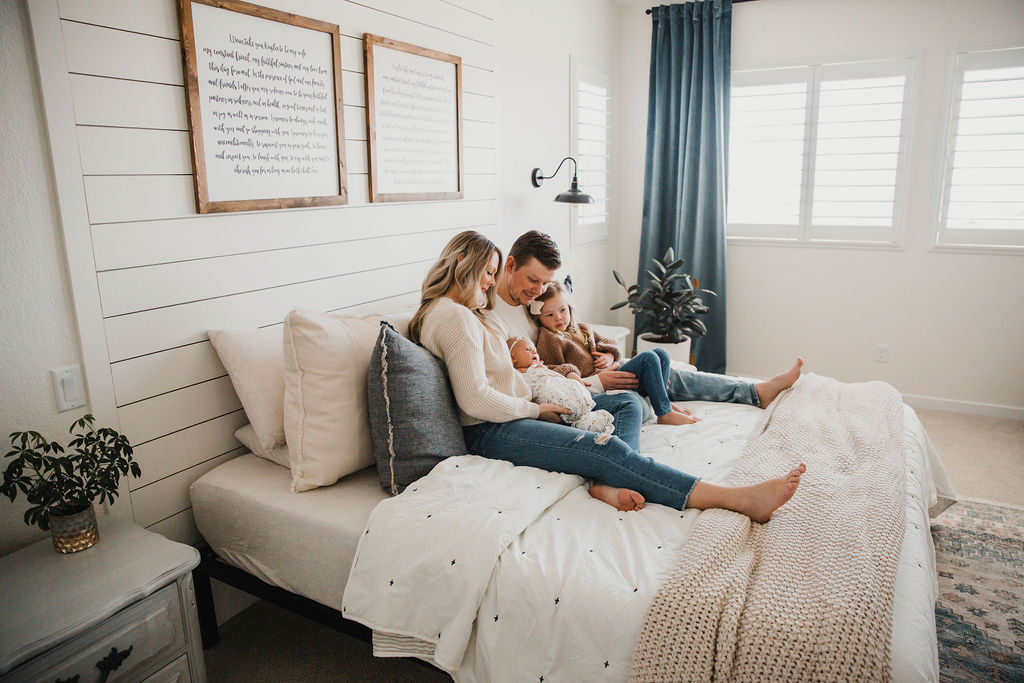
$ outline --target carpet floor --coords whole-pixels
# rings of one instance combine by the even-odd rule
[[[936,551],[939,593],[936,608],[936,620],[939,650],[940,680],[944,682],[967,682],[1024,681],[1024,508],[990,503],[963,498],[932,521],[931,529]]]

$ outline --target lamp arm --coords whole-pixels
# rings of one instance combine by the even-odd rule
[[[565,161],[570,160],[573,162],[573,183],[577,183],[576,161],[573,157],[567,156],[560,161],[554,173],[549,176],[543,176],[540,168],[534,168],[531,175],[531,179],[533,186],[539,188],[543,183],[543,181],[555,177],[561,168]]]
[[[576,161],[572,156],[567,156],[560,161],[559,164],[554,173],[549,176],[537,176],[542,180],[550,179],[556,176],[565,161],[569,160],[573,162],[573,168],[574,166],[573,175],[574,180],[577,176],[576,167]]]

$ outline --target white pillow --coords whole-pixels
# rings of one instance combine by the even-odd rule
[[[261,329],[247,330],[215,329],[207,331],[212,344],[229,375],[232,384],[253,429],[258,446],[253,452],[264,457],[277,447],[285,443],[284,418],[284,386],[281,329],[275,326]]]
[[[371,352],[379,330],[380,315],[360,317],[340,314],[332,314],[297,308],[286,316],[284,326],[284,419],[294,493],[334,484],[339,478],[375,463],[367,409],[366,376]]]
[[[235,431],[235,437],[255,455],[273,462],[286,468],[290,468],[289,455],[287,445],[283,443],[275,447],[270,451],[264,451],[255,435],[255,431],[251,424],[247,424]]]

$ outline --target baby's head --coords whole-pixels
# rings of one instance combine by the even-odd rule
[[[566,287],[560,282],[551,282],[544,293],[539,296],[531,305],[530,311],[541,326],[553,331],[572,331],[574,327],[574,318],[569,293]]]
[[[533,365],[543,365],[536,348],[533,342],[527,337],[518,336],[507,340],[513,365],[517,369],[526,369]]]

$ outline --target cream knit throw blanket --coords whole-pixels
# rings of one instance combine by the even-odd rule
[[[738,513],[713,509],[702,513],[691,530],[686,554],[653,599],[634,652],[632,681],[891,681],[890,648],[894,579],[904,531],[906,493],[903,446],[902,398],[886,383],[845,384],[815,375],[806,375],[771,404],[727,482],[732,485],[750,484],[781,475],[803,461],[808,468],[794,497],[763,526]]]

